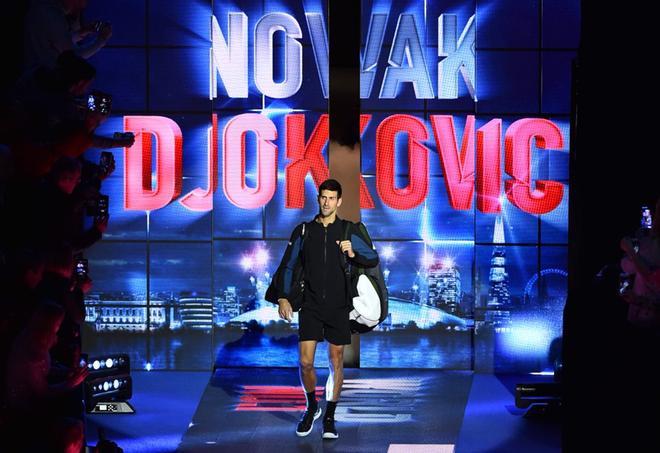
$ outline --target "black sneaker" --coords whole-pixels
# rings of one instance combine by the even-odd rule
[[[297,436],[302,437],[306,436],[312,431],[313,427],[314,421],[320,417],[322,412],[321,405],[317,406],[315,413],[307,409],[303,414],[300,421],[297,426],[296,433]]]
[[[339,436],[335,427],[335,422],[334,418],[324,418],[323,423],[323,436],[322,434],[323,439],[337,439]]]

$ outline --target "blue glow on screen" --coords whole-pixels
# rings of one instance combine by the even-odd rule
[[[496,369],[527,367],[529,357],[542,357],[550,342],[561,333],[561,308],[565,300],[567,259],[570,126],[570,67],[579,34],[579,1],[562,0],[561,5],[543,5],[549,16],[541,16],[540,5],[503,0],[480,3],[462,1],[362,0],[362,59],[372,14],[387,14],[382,46],[378,49],[371,92],[361,103],[362,114],[373,115],[362,139],[361,171],[376,209],[361,209],[361,217],[374,240],[388,274],[392,311],[389,320],[363,340],[361,366],[468,368],[473,365],[473,336],[493,328]],[[124,209],[124,150],[113,150],[117,163],[116,172],[104,182],[102,192],[110,196],[110,224],[104,240],[88,253],[97,297],[132,297],[136,303],[162,299],[160,292],[171,292],[167,302],[175,313],[183,293],[204,294],[213,301],[214,336],[200,337],[200,356],[190,354],[185,367],[208,369],[203,357],[213,340],[220,365],[295,365],[295,333],[271,322],[262,297],[294,227],[317,214],[317,188],[310,174],[304,181],[304,208],[286,209],[287,114],[300,114],[305,116],[305,143],[328,106],[305,13],[320,13],[328,32],[328,7],[323,0],[301,0],[210,2],[197,0],[188,2],[157,1],[127,17],[117,14],[116,5],[94,3],[94,15],[111,18],[118,38],[92,59],[100,72],[94,87],[114,94],[116,111],[98,131],[104,136],[123,129],[122,115],[164,116],[176,122],[183,134],[182,194],[168,205],[149,213]],[[476,115],[476,130],[495,118],[502,119],[501,152],[501,213],[485,213],[476,208],[477,196],[466,211],[451,207],[430,115],[452,115],[459,150],[467,115]],[[259,209],[241,209],[230,202],[223,190],[224,131],[229,120],[243,113],[262,113],[277,129],[277,185],[274,197]],[[376,130],[383,120],[395,114],[407,114],[423,119],[429,138],[422,143],[429,153],[428,194],[418,206],[404,211],[386,205],[376,187]],[[558,207],[543,215],[530,214],[517,207],[505,196],[504,134],[514,121],[523,118],[548,118],[560,128],[564,142],[562,150],[543,150],[531,143],[531,181],[547,179],[564,184],[564,195]],[[265,96],[255,83],[255,32],[255,25],[268,13],[285,13],[294,18],[302,31],[302,84],[294,94],[281,98]],[[458,77],[457,99],[439,99],[438,66],[445,58],[438,55],[438,16],[456,15],[457,38],[462,34],[471,17],[476,14],[476,103],[463,77]],[[394,100],[379,98],[400,14],[414,15],[424,64],[434,98],[418,100],[411,82],[399,82]],[[231,97],[211,59],[213,15],[224,38],[229,38],[228,14],[244,12],[247,23],[247,98]],[[218,114],[218,186],[213,196],[213,211],[193,213],[177,201],[196,187],[206,189],[208,182],[207,130],[211,125],[211,113]],[[135,345],[136,363],[151,363],[154,369],[183,367],[184,362],[159,350],[162,342],[155,341],[148,356],[143,336]],[[407,137],[403,132],[395,140],[395,188],[409,185]],[[256,133],[245,133],[245,187],[257,187]],[[276,32],[273,82],[285,81],[284,34]],[[488,306],[497,290],[506,292],[506,316],[489,318]],[[235,319],[250,319],[268,329],[243,336],[244,324],[230,324]],[[180,356],[187,343],[178,338],[170,345]],[[499,218],[505,243],[493,244]],[[134,31],[140,23],[148,24],[149,36]],[[90,150],[85,157],[98,162],[100,150]],[[506,273],[505,286],[495,282]],[[504,260],[504,271],[492,263]],[[267,360],[261,348],[271,348]],[[327,145],[321,152],[328,163]],[[400,67],[410,64],[406,54]]]
[[[149,37],[151,45],[166,45],[200,47],[206,47],[209,23],[210,3],[204,0],[190,0],[183,2],[173,2],[166,0],[149,1]],[[115,8],[114,3],[108,5],[109,9]],[[123,14],[126,15],[126,9]]]
[[[503,354],[515,357],[527,358],[528,356],[541,357],[547,356],[552,340],[556,338],[561,332],[557,332],[557,326],[539,316],[538,318],[534,318],[516,321],[510,329],[502,334],[500,346]]]

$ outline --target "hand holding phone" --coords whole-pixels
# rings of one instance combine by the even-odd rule
[[[100,157],[99,164],[104,170],[108,168],[115,162],[113,153],[108,151],[103,151]]]
[[[100,218],[96,219],[95,224],[96,229],[101,233],[105,233],[106,230],[107,232],[108,222],[108,217],[104,217],[106,218]]]
[[[95,216],[97,220],[107,220],[109,213],[109,195],[99,195],[97,203],[97,211]]]
[[[93,286],[93,281],[88,276],[82,281],[78,282],[78,287],[82,292],[82,293],[86,295],[87,294],[92,290]]]
[[[102,41],[106,41],[109,40],[112,35],[112,25],[108,22],[102,22],[98,29],[98,36]]]
[[[114,132],[113,137],[117,142],[119,146],[128,148],[132,147],[135,141],[135,136],[133,132],[127,132],[123,133],[119,132]]]
[[[76,257],[75,271],[76,279],[77,281],[82,282],[88,278],[88,260],[82,257],[82,254],[78,254]]]
[[[652,228],[652,217],[650,209],[648,206],[642,206],[641,211],[641,228],[649,230]]]
[[[112,104],[112,95],[96,90],[91,92],[88,96],[87,101],[87,107],[90,112],[94,112],[99,113],[103,115],[107,115],[110,113]]]

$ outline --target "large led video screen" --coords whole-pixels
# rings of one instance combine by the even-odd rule
[[[84,342],[88,353],[129,352],[135,367],[154,369],[207,369],[226,366],[297,366],[297,317],[291,324],[278,319],[276,308],[263,299],[294,227],[317,214],[317,186],[329,176],[328,161],[330,45],[327,3],[302,0],[211,2],[140,1],[122,3],[129,10],[102,2],[92,2],[85,15],[114,23],[110,44],[90,60],[99,70],[94,87],[113,94],[113,113],[98,132],[133,131],[138,139],[130,149],[116,150],[117,168],[101,189],[110,196],[110,225],[102,241],[88,252],[94,289],[88,296]],[[407,367],[497,371],[541,371],[552,368],[554,346],[561,335],[567,280],[571,67],[579,41],[579,1],[558,2],[362,0],[360,57],[361,139],[360,214],[374,241],[390,292],[388,318],[375,330],[361,337],[360,362],[361,367]],[[101,150],[90,150],[85,157],[96,162]],[[316,364],[328,363],[322,346]]]

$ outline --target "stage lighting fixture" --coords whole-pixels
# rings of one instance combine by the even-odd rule
[[[520,409],[526,409],[524,416],[529,417],[540,415],[554,414],[558,413],[562,406],[561,393],[561,383],[557,382],[537,382],[535,383],[525,383],[516,385],[515,406]]]
[[[85,403],[89,413],[133,413],[134,409],[126,401],[132,397],[132,380],[129,374],[116,374],[85,381]]]
[[[130,373],[130,360],[128,354],[109,354],[109,355],[93,357],[87,359],[83,359],[86,363],[89,370],[90,379],[111,374]]]
[[[128,354],[110,354],[106,355],[83,359],[88,367],[89,374],[84,383],[85,406],[90,413],[134,413],[135,411],[127,401],[132,397],[132,380],[130,374],[130,360]]]

